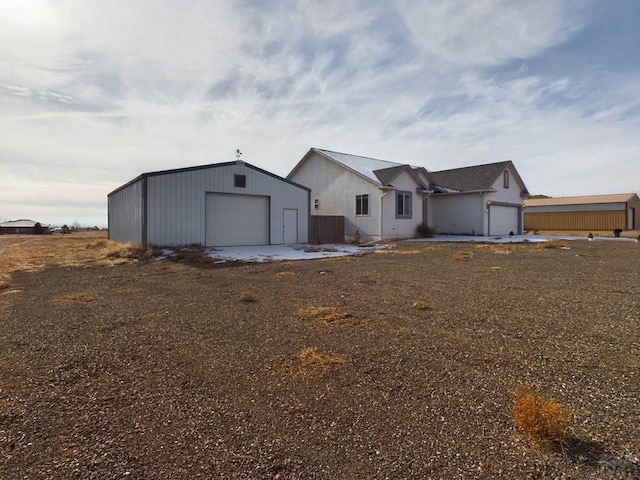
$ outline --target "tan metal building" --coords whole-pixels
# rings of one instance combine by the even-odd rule
[[[524,199],[524,224],[526,230],[631,230],[640,229],[640,199],[636,193],[548,198],[540,198]]]

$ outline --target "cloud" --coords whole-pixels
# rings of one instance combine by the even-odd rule
[[[508,159],[514,160],[531,191],[551,194],[596,193],[604,182],[608,191],[638,189],[637,136],[640,108],[637,98],[638,64],[609,66],[580,49],[579,40],[609,34],[598,20],[600,11],[593,2],[574,0],[537,3],[496,0],[468,3],[399,0],[394,2],[354,0],[312,2],[291,0],[272,2],[223,0],[212,2],[189,0],[87,2],[83,0],[0,2],[0,175],[12,179],[13,193],[0,192],[1,216],[38,216],[35,203],[65,206],[59,185],[66,184],[67,212],[75,212],[78,199],[94,207],[95,223],[106,223],[105,194],[143,172],[231,160],[236,147],[242,149],[246,161],[284,176],[311,146],[419,164],[434,170]],[[37,197],[25,194],[21,208],[19,191],[36,191]],[[611,6],[607,18],[625,13]]]

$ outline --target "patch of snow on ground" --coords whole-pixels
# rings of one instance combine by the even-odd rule
[[[377,249],[387,248],[389,246],[383,245],[377,245],[372,247],[344,244],[328,244],[326,245],[276,245],[254,246],[232,247],[219,247],[204,250],[204,254],[215,259],[220,263],[232,261],[253,262],[260,262],[294,260],[300,260],[362,255],[372,252]]]

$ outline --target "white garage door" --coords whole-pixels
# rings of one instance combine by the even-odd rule
[[[206,193],[206,246],[256,245],[269,245],[269,197],[259,196],[212,193]]]
[[[519,234],[518,225],[519,207],[509,206],[490,205],[489,231],[489,235],[505,235],[514,232],[514,234]]]

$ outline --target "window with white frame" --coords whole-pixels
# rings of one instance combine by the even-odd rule
[[[360,194],[356,196],[356,216],[365,216],[369,215],[369,209],[368,194]]]
[[[411,218],[411,199],[412,197],[411,192],[396,192],[396,218]]]

